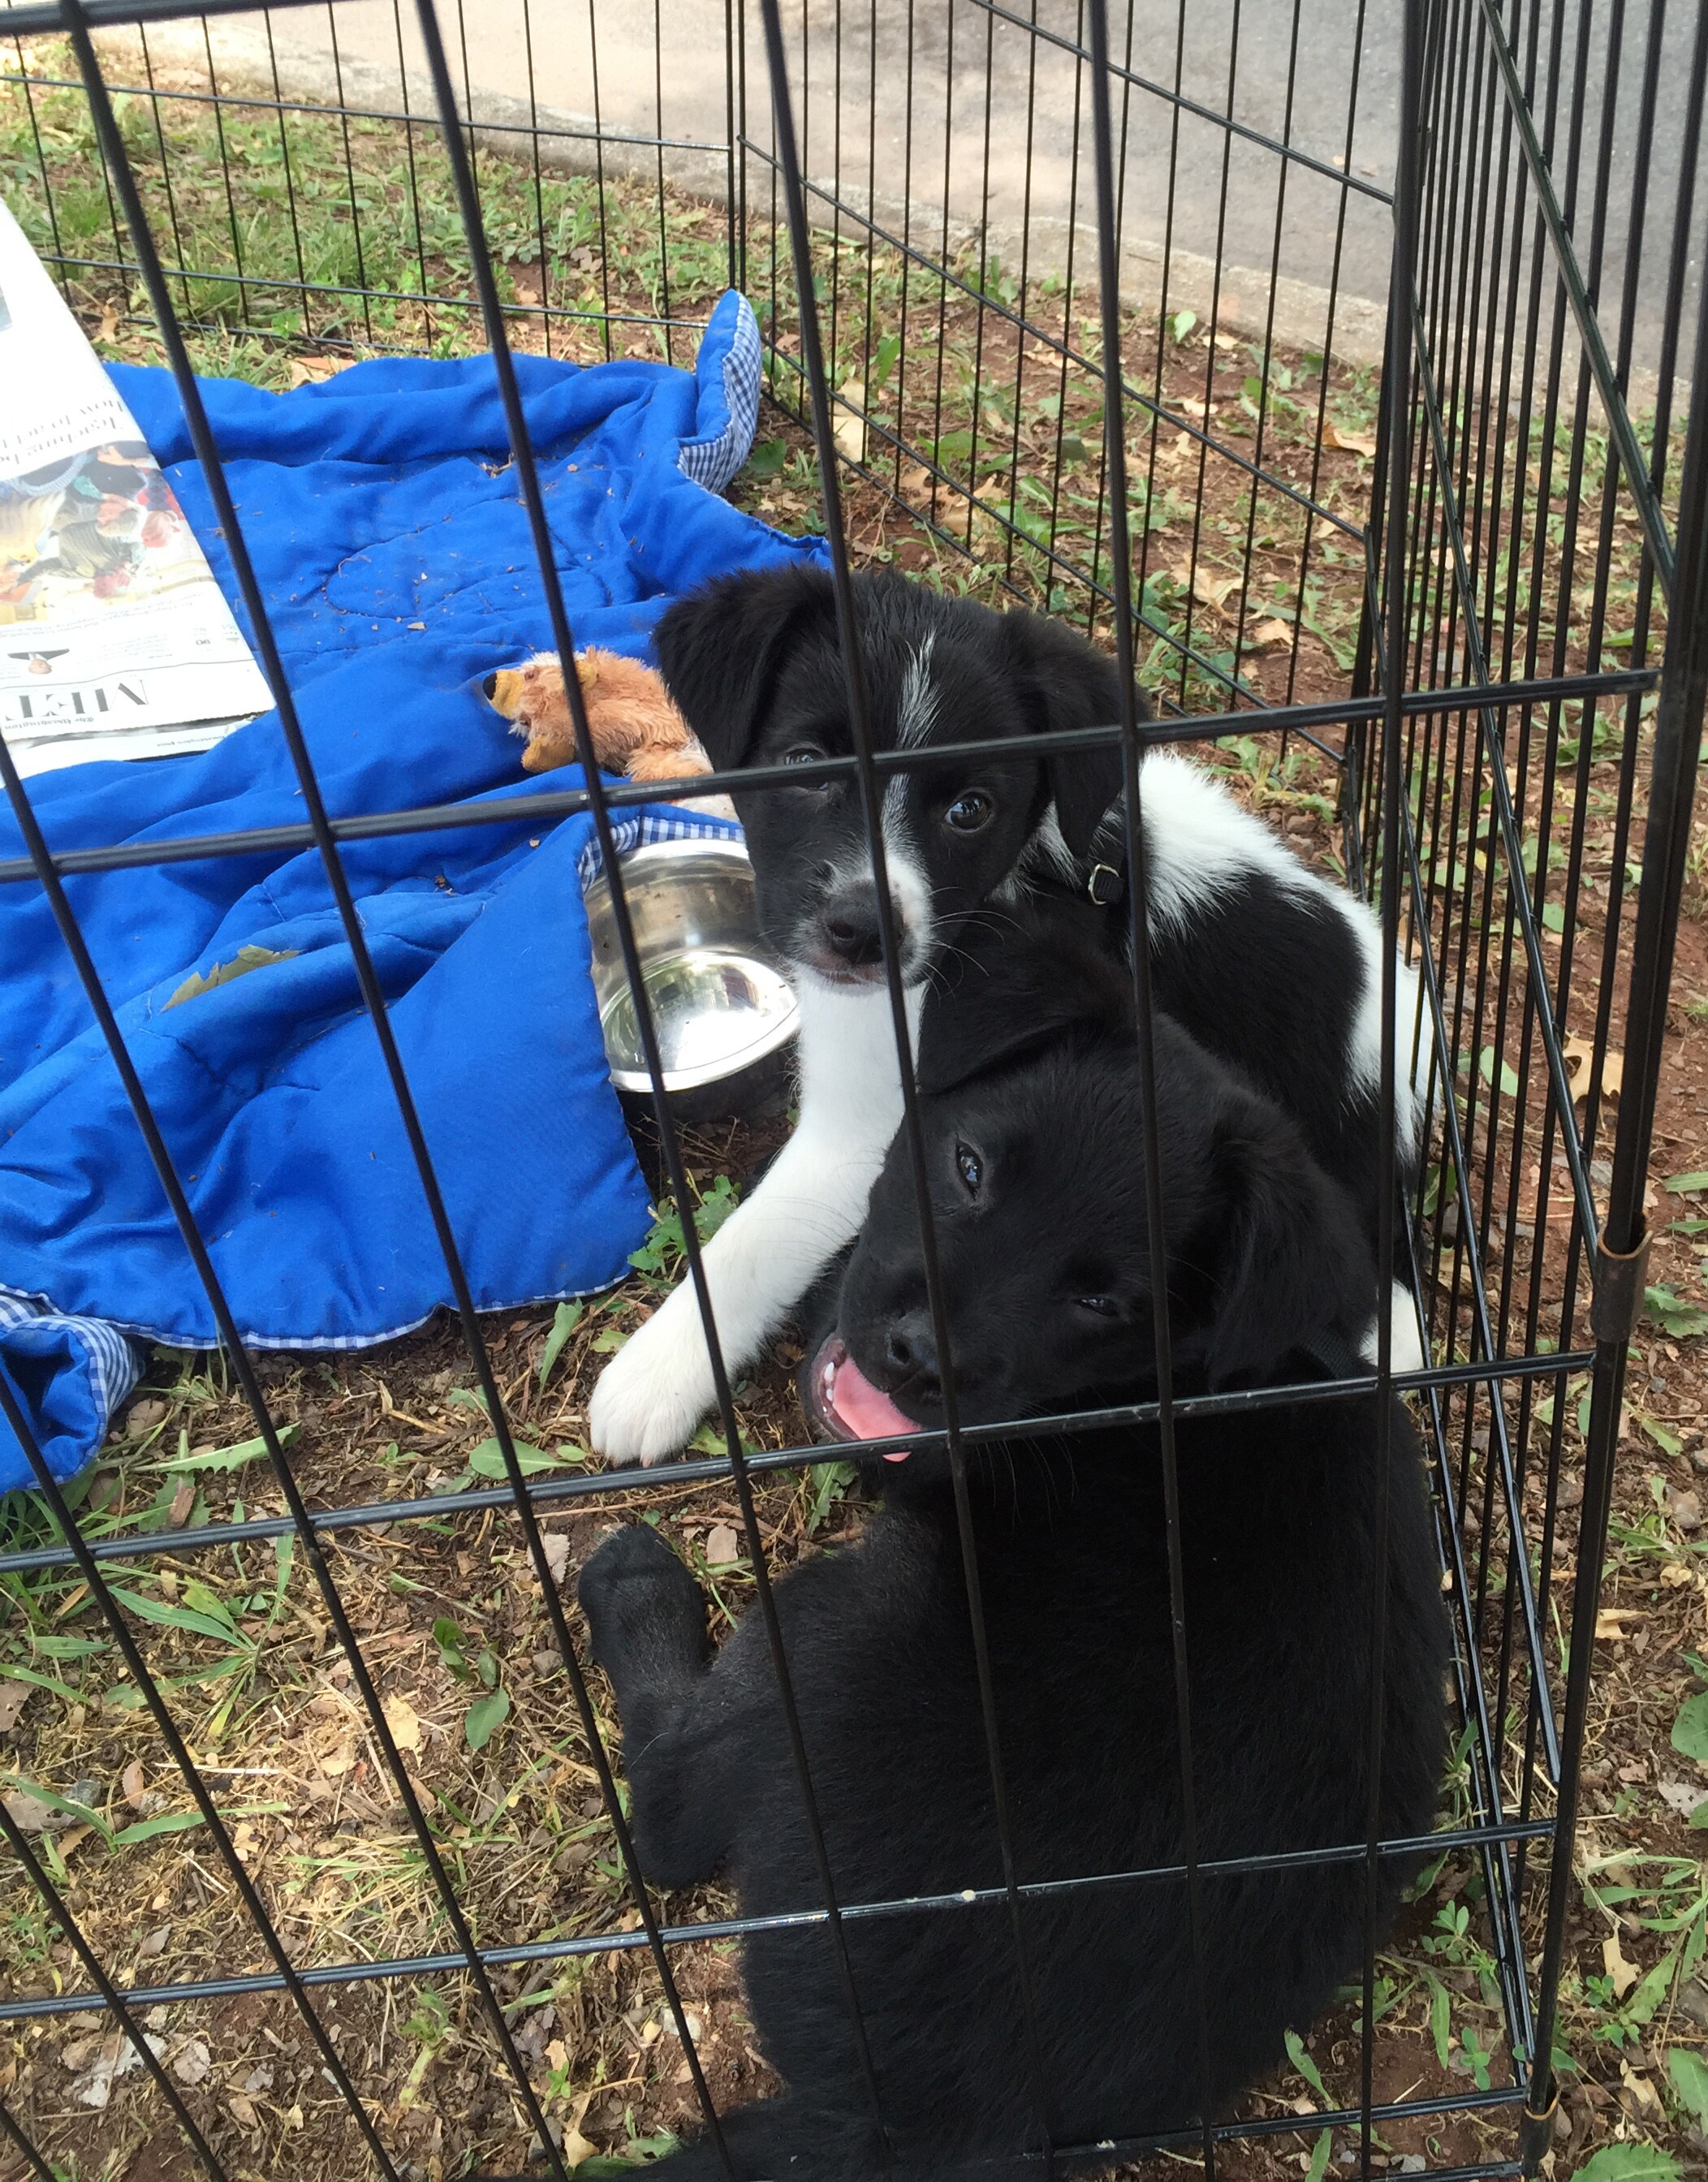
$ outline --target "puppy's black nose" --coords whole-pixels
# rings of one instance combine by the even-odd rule
[[[490,703],[496,696],[497,682],[497,674],[496,670],[483,679],[481,685],[482,693]]]
[[[896,1378],[891,1392],[907,1392],[935,1398],[939,1392],[940,1380],[934,1332],[928,1310],[923,1308],[907,1312],[890,1326],[885,1336],[885,1361]]]
[[[875,889],[845,889],[825,904],[820,913],[819,924],[827,947],[852,967],[868,967],[882,962],[882,942]]]

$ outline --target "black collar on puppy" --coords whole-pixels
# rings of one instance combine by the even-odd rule
[[[1084,883],[1084,891],[1090,902],[1101,909],[1117,906],[1125,897],[1127,883],[1123,852],[1112,850],[1117,861],[1099,861],[1091,865]]]

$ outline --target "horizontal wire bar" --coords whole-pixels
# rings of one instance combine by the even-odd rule
[[[804,186],[839,216],[853,223],[986,311],[1091,376],[1101,379],[1101,367],[1077,348],[978,288],[941,260],[931,258],[920,247],[879,224],[871,212],[846,201],[826,186],[807,179]],[[1133,383],[1123,381],[1124,392],[1147,413],[1188,435],[1223,459],[1286,499],[1331,523],[1348,537],[1362,537],[1361,528],[1315,502],[1284,478],[1262,469],[1186,415],[1174,413]],[[762,146],[743,137],[741,148],[762,165],[776,166],[775,159]],[[782,357],[800,373],[799,359]]]
[[[1152,95],[1167,104],[1274,153],[1282,159],[1304,167],[1345,190],[1352,190],[1388,207],[1393,203],[1392,193],[1373,183],[1359,179],[1306,152],[1196,101],[1180,91],[1140,75],[1110,59],[1106,65],[1110,77]],[[1035,20],[1019,16],[994,0],[968,0],[969,4],[1089,64],[1090,51],[1067,35],[1051,30]]]
[[[330,819],[334,839],[346,841],[560,817],[585,811],[591,801],[584,788],[464,805],[436,805]],[[52,867],[63,876],[242,854],[291,852],[314,845],[311,829],[302,823],[53,852]],[[1590,700],[1600,696],[1645,691],[1657,685],[1659,670],[1644,667],[1495,685],[1465,686],[1408,695],[1401,702],[1407,715]],[[1383,700],[1378,696],[1245,712],[1198,715],[1145,723],[1139,733],[1145,746],[1216,739],[1229,734],[1289,734],[1381,717]],[[731,789],[743,792],[785,784],[796,789],[818,779],[850,777],[857,761],[851,756],[685,778],[675,782],[620,783],[607,789],[612,806],[688,800]],[[988,756],[1014,757],[1014,739],[987,738],[966,742],[873,752],[873,764],[881,773]],[[1122,733],[1117,723],[1083,728],[1055,730],[1026,738],[1025,751],[1039,755],[1115,746]],[[34,880],[38,875],[30,858],[0,859],[0,884]]]
[[[325,104],[220,91],[210,91],[136,84],[109,84],[109,96],[253,109],[279,114],[292,114],[338,121],[368,120],[408,125],[439,136],[441,125],[437,117],[406,110]],[[647,150],[679,149],[728,155],[732,146],[726,141],[666,137],[613,128],[576,128],[539,123],[503,122],[465,114],[462,125],[480,133],[514,134],[532,139],[560,139]],[[0,69],[0,81],[42,89],[84,90],[80,80]],[[11,15],[0,9],[0,31],[8,27]]]
[[[635,1951],[649,1943],[639,1928],[479,1948],[476,1952],[488,1969]],[[829,1913],[821,1907],[754,1916],[712,1919],[659,1927],[660,1936],[668,1947],[736,1939],[756,1934],[812,1930],[826,1924]],[[1390,1859],[1480,1849],[1491,1841],[1544,1839],[1554,1830],[1551,1819],[1533,1819],[1399,1837],[1378,1843],[1378,1853]],[[467,1967],[460,1952],[434,1952],[412,1957],[301,1968],[303,1985],[347,1985],[443,1974]],[[1237,1878],[1277,1871],[1330,1869],[1363,1859],[1367,1845],[1361,1841],[1323,1848],[1201,1860],[1198,1868],[1203,1876]],[[845,1920],[884,1920],[899,1916],[1006,1907],[1006,1890],[1000,1885],[840,1906]],[[122,1989],[128,2005],[142,2007],[241,1996],[283,1989],[278,1974],[259,1972],[225,1978]],[[1048,1901],[1092,1890],[1177,1882],[1185,1878],[1184,1865],[1168,1865],[1051,1880],[1019,1882],[1018,1892],[1026,1900]],[[64,2014],[102,2006],[100,1996],[62,1993],[0,2002],[0,2022]]]
[[[535,1507],[598,1498],[646,1484],[718,1482],[732,1474],[727,1454],[679,1461],[655,1470],[628,1465],[575,1476],[528,1480],[527,1496]],[[316,1533],[381,1527],[400,1522],[432,1520],[513,1504],[509,1488],[492,1487],[314,1512],[308,1519]],[[286,1517],[260,1516],[174,1531],[86,1542],[96,1559],[109,1559],[203,1551],[281,1535],[294,1527]],[[1409,1374],[1393,1373],[1390,1384],[1399,1392],[1555,1376],[1591,1367],[1592,1350],[1433,1365]],[[1174,1414],[1190,1418],[1340,1400],[1375,1390],[1374,1374],[1356,1379],[1175,1397]],[[1026,1437],[1069,1437],[1106,1427],[1155,1423],[1159,1405],[1149,1403],[1060,1414],[1024,1422]],[[846,1459],[855,1450],[840,1443],[749,1453],[746,1466],[754,1472],[809,1468]],[[0,1553],[0,1575],[69,1565],[73,1556],[63,1544]],[[862,1456],[878,1456],[887,1448],[936,1449],[946,1438],[941,1431],[859,1443]],[[998,1443],[1018,1436],[1013,1425],[966,1425],[961,1431],[968,1444]]]

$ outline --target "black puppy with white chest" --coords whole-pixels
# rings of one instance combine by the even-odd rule
[[[1210,2081],[1201,2077],[1184,1885],[1165,1875],[1022,1900],[1050,2140],[1098,2166],[1097,2145],[1189,2127],[1281,2060],[1284,2030],[1304,2030],[1356,1967],[1364,1934],[1363,1862],[1218,1873],[1217,1862],[1361,1842],[1370,1808],[1368,1604],[1377,1570],[1378,1430],[1370,1399],[1178,1421],[1178,1454],[1209,2036]],[[756,1933],[744,1950],[751,2018],[786,2092],[726,2118],[726,2137],[741,2173],[804,2181],[905,2174],[1031,2172],[1040,2128],[999,1850],[952,1491],[942,1457],[924,1448],[884,1465],[885,1501],[855,1546],[826,1553],[779,1581],[775,1595],[831,1864],[843,1904],[915,1902],[844,1924],[890,2140],[879,2134],[824,1929]],[[922,1102],[961,1413],[968,1423],[1143,1396],[1154,1384],[1150,1264],[1131,1024],[1106,967],[1072,950],[1039,958],[1017,939],[994,964],[984,1001],[921,1038]],[[1134,1427],[978,1444],[969,1456],[969,1493],[1019,1884],[1178,1869],[1184,1852],[1166,1526],[1156,1432]],[[637,1526],[607,1538],[582,1571],[580,1596],[621,1712],[637,1847],[650,1879],[675,1888],[726,1870],[750,1916],[822,1906],[762,1627],[751,1614],[713,1656],[700,1588],[654,1531]],[[1171,1327],[1181,1388],[1284,1382],[1356,1338],[1378,1285],[1356,1215],[1281,1114],[1166,1022],[1157,1028]],[[869,1437],[942,1415],[909,1163],[899,1146],[884,1166],[844,1285],[820,1379],[831,1420]],[[1397,1403],[1388,1431],[1387,1632],[1378,1825],[1385,1838],[1430,1829],[1445,1746],[1445,1630],[1419,1444]],[[1384,1859],[1377,1917],[1385,1924],[1412,1866]],[[669,2156],[673,2178],[717,2171],[703,2142]],[[1021,1011],[1047,989],[1045,1020]]]
[[[824,571],[797,568],[724,578],[672,606],[655,632],[659,663],[673,696],[719,768],[803,767],[800,780],[735,795],[754,867],[762,927],[789,966],[799,1012],[800,1120],[771,1169],[707,1244],[703,1260],[726,1368],[744,1371],[858,1227],[902,1110],[891,1005],[882,979],[878,895],[858,783],[803,767],[854,749],[834,595]],[[1025,610],[1001,613],[888,576],[864,575],[853,585],[873,746],[921,761],[886,774],[879,811],[906,1005],[915,1033],[927,984],[956,960],[966,921],[993,905],[1019,911],[1040,896],[1100,899],[1105,944],[1124,955],[1128,932],[1119,749],[1040,747],[1041,735],[1114,723],[1123,700],[1116,663],[1073,629]],[[1353,1189],[1372,1227],[1380,1134],[1382,934],[1369,909],[1300,861],[1203,767],[1153,749],[1141,767],[1143,834],[1152,972],[1160,1003],[1205,1045],[1278,1099],[1329,1172]],[[613,1460],[652,1462],[683,1446],[713,1398],[711,1365],[694,1296],[684,1288],[666,1299],[604,1370],[589,1409],[592,1444]],[[1397,1149],[1402,1171],[1415,1153],[1417,1112],[1411,1092],[1414,980],[1399,964]],[[1401,1293],[1395,1313],[1396,1368],[1419,1363],[1415,1310]],[[995,746],[974,759],[952,754],[970,741]]]

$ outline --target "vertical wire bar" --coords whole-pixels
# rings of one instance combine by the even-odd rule
[[[1406,513],[1411,453],[1412,300],[1418,238],[1419,142],[1422,93],[1423,0],[1402,0],[1402,69],[1394,199],[1395,229],[1384,375],[1389,447],[1385,561],[1386,651],[1381,772],[1381,916],[1383,939],[1378,1089],[1377,1275],[1385,1290],[1395,1254],[1397,953],[1403,880],[1401,855],[1403,711],[1410,579]],[[1367,2179],[1372,2169],[1377,1919],[1385,1703],[1390,1446],[1393,1409],[1390,1311],[1378,1310],[1375,1409],[1377,1481],[1370,1611],[1369,1708],[1367,1750],[1369,1785],[1365,1862],[1360,2108],[1360,2171]]]
[[[1260,374],[1260,390],[1249,492],[1248,512],[1235,617],[1233,678],[1237,689],[1250,597],[1251,570],[1270,400],[1270,374],[1273,358],[1274,330],[1283,245],[1289,163],[1284,156],[1278,162],[1277,195]],[[1293,0],[1281,136],[1290,142],[1296,86],[1302,0]],[[1296,647],[1304,603],[1302,590],[1295,602],[1294,644]]]
[[[737,112],[736,106],[735,0],[724,0],[726,250],[726,284],[733,289],[740,286],[740,253],[738,250]]]
[[[664,322],[662,329],[666,363],[674,366],[674,329],[671,323],[668,242],[664,171],[662,58],[663,26],[662,0],[654,0],[653,16],[654,72],[654,135],[657,141],[657,198],[659,245],[659,314]]]
[[[532,32],[532,9],[529,0],[522,0],[522,22],[530,119],[529,144],[535,208],[538,257],[541,327],[544,352],[549,360],[552,357],[552,286],[544,212],[543,181]]]
[[[56,197],[50,180],[35,101],[35,87],[28,70],[21,37],[14,36],[13,44],[41,185],[42,202],[47,213],[58,284],[69,305],[71,301],[70,276],[63,261],[65,252],[59,230]]]
[[[421,213],[420,185],[416,158],[414,123],[411,114],[409,85],[403,32],[401,0],[392,0],[392,19],[397,59],[400,102],[406,115],[403,133],[408,176],[409,201],[418,272],[418,291],[424,299],[422,324],[425,348],[430,352],[435,341],[431,301],[434,287],[429,277]]]
[[[1084,0],[1078,0],[1075,40],[1073,108],[1068,166],[1069,191],[1062,307],[1062,331],[1056,386],[1056,413],[1052,457],[1051,492],[1046,565],[1052,581],[1060,531],[1061,495],[1067,428],[1070,352],[1073,345],[1073,313],[1082,124],[1084,64],[1077,50],[1082,42]],[[1087,590],[1085,626],[1088,636],[1095,631],[1097,612],[1095,562],[1098,542],[1094,535],[1092,570],[1084,573]]]
[[[1054,2135],[1026,1947],[968,1484],[965,1448],[961,1437],[949,1329],[929,1198],[929,1179],[881,822],[881,789],[875,769],[859,633],[844,530],[830,405],[812,283],[810,236],[785,69],[779,0],[762,0],[777,142],[797,286],[801,296],[801,347],[811,402],[846,691],[873,878],[887,992],[890,999],[929,1308],[940,1360],[945,1429],[968,1603],[986,1753],[1016,1965],[1029,2067],[1039,2117],[1045,2182],[1054,2174]]]
[[[861,374],[865,416],[871,418],[876,394],[871,384],[876,264],[878,252],[876,189],[876,72],[879,32],[877,0],[869,0],[867,14],[868,61],[866,76],[866,196],[867,208]],[[892,482],[900,478],[902,417],[898,398],[896,433],[890,451]],[[890,366],[899,389],[905,368],[902,351],[898,348]]]
[[[956,0],[947,0],[946,9],[945,109],[942,119],[943,132],[942,193],[938,280],[939,291],[933,407],[932,452],[929,516],[934,527],[939,520],[940,472],[946,468],[941,457],[944,374],[947,352],[946,318],[950,285],[948,276],[955,64]],[[803,297],[801,307],[804,318],[807,301]]]
[[[1168,329],[1168,285],[1173,266],[1173,247],[1178,175],[1179,142],[1183,108],[1179,99],[1184,86],[1186,0],[1178,0],[1173,82],[1174,99],[1170,109],[1170,156],[1163,225],[1162,252],[1156,332],[1156,352],[1147,456],[1147,478],[1154,487],[1159,433],[1163,414],[1165,352]],[[1147,506],[1145,526],[1141,535],[1138,579],[1140,596],[1144,599],[1148,581],[1153,527]]]
[[[363,224],[357,196],[349,116],[344,90],[336,8],[327,0],[327,24],[340,123],[358,289],[360,292],[365,345],[373,348],[373,324],[363,235]]]
[[[252,326],[249,285],[242,277],[244,269],[240,230],[233,192],[230,147],[226,140],[223,114],[224,100],[219,91],[208,21],[204,16],[201,26],[214,126],[219,152],[220,169],[230,235],[234,268],[238,275],[237,301],[246,328]]]
[[[1216,2182],[1202,1886],[1199,1869],[1184,1559],[1173,1398],[1172,1353],[1161,1145],[1157,1116],[1148,915],[1148,875],[1142,820],[1124,434],[1120,288],[1115,219],[1106,0],[1090,0],[1089,14],[1105,412],[1105,446],[1110,495],[1112,612],[1119,685],[1130,936],[1158,1400],[1157,1433],[1166,1518],[1182,1831],[1200,2079],[1200,2124],[1205,2182]]]
[[[842,179],[842,127],[843,0],[833,0],[832,22],[831,147],[831,184],[828,209],[830,220],[828,357],[839,390],[842,381],[839,368],[841,352],[839,337],[841,301]],[[803,103],[811,93],[803,85]]]
[[[0,1374],[0,1413],[10,1427],[89,1591],[111,1629],[120,1655],[205,1823],[214,1844],[318,2050],[334,2087],[354,2115],[386,2182],[397,2182],[396,2173],[338,2052],[322,2024],[234,1843],[146,1659],[119,1607],[16,1398]],[[95,973],[74,922],[66,935],[80,977]],[[111,1016],[97,979],[92,990],[84,978],[92,1002],[100,994],[97,1015],[105,1038]],[[65,904],[51,865],[44,880],[57,919]],[[16,767],[0,739],[0,771],[10,795]],[[32,816],[26,834],[33,856],[41,841]]]
[[[302,241],[286,115],[278,63],[270,10],[263,16],[265,32],[274,100],[275,106],[286,202],[297,271],[297,289],[303,335],[312,337],[315,331],[310,318],[310,295]]]
[[[1027,314],[1030,266],[1031,219],[1038,40],[1035,34],[1037,0],[1030,0],[1034,35],[1028,39],[1027,119],[1023,160],[1023,199],[1021,213],[1021,253],[1014,332],[1015,359],[1008,463],[1011,517],[1018,517],[1022,412],[1024,406],[1029,323]],[[1012,576],[1016,546],[1020,535],[1018,521],[1012,521],[1004,536],[1004,580]],[[1051,580],[1048,562],[1044,563],[1044,585],[1047,600]],[[1029,571],[1035,557],[1028,555]],[[990,154],[987,133],[987,177]]]
[[[985,14],[984,93],[983,119],[983,154],[979,197],[978,293],[968,466],[968,498],[967,540],[971,553],[976,514],[979,437],[984,394],[984,357],[990,275],[989,217],[995,14]],[[1014,481],[1012,473],[1009,478],[1011,524],[1005,533],[1005,568],[1012,562],[1012,512]],[[1017,331],[1017,343],[1024,337]],[[1023,296],[1019,306],[1023,314]]]
[[[418,12],[480,293],[515,466],[560,658],[568,663],[565,688],[595,827],[611,890],[625,970],[635,1001],[668,1175],[680,1210],[685,1251],[712,1367],[716,1397],[807,1826],[827,1906],[827,1922],[858,2058],[883,2130],[881,2107],[777,1616],[752,1492],[694,1221],[680,1143],[663,1089],[663,1070],[640,967],[602,780],[595,757],[539,475],[490,263],[476,246],[480,229],[470,174],[456,131],[453,94],[431,0],[418,0]],[[430,1193],[452,1274],[531,1556],[580,1703],[586,1696],[568,1627],[461,1269],[435,1185]],[[607,1792],[648,1936],[722,2167],[734,2178],[729,2154],[612,1784]],[[588,1703],[585,1714],[605,1786],[609,1778]],[[401,1105],[413,1114],[399,1063],[394,1082]],[[431,1172],[423,1141],[416,1155],[424,1185]]]
[[[1180,666],[1180,696],[1183,706],[1186,700],[1201,550],[1202,544],[1209,440],[1208,424],[1214,396],[1234,132],[1223,131],[1223,145],[1209,319],[1206,332],[1206,357],[1204,388],[1206,434],[1198,441],[1197,489],[1195,503]],[[1233,0],[1224,109],[1231,115],[1234,112],[1238,89],[1242,0]],[[1237,689],[1230,684],[1229,709],[1237,702]]]
[[[180,283],[186,318],[194,318],[187,271],[189,264],[178,216],[176,197],[170,171],[170,163],[161,113],[161,96],[156,86],[146,25],[138,25],[138,34],[144,74],[148,88],[154,138],[161,162],[161,181],[178,266],[186,272]]]
[[[1699,317],[1677,527],[1678,557],[1655,731],[1626,1027],[1627,1066],[1634,1064],[1630,1089],[1622,1093],[1607,1214],[1599,1246],[1592,1321],[1597,1337],[1578,1547],[1559,1787],[1527,2106],[1526,2165],[1532,2174],[1548,2143],[1556,2090],[1552,2075],[1552,2044],[1570,1900],[1597,1601],[1611,1497],[1628,1342],[1635,1310],[1622,1311],[1606,1293],[1640,1257],[1648,1240],[1642,1195],[1653,1133],[1668,991],[1683,883],[1708,679],[1708,307]]]
[[[914,106],[915,25],[912,0],[907,0],[904,101],[903,171],[900,269],[901,285],[896,375],[896,478],[899,488],[903,445],[907,444],[908,423],[907,374],[909,358],[908,317],[913,276],[912,242],[912,182],[913,152]],[[874,36],[870,94],[876,107],[876,69],[875,3],[874,0]],[[939,460],[933,448],[933,464]]]
[[[175,2119],[212,2182],[230,2182],[229,2174],[213,2151],[131,2012],[125,1996],[113,1983],[47,1872],[43,1868],[3,1800],[0,1800],[0,1830],[46,1907],[60,1927],[105,2004],[116,2019],[131,2048],[169,2103]]]
[[[732,217],[736,222],[732,243],[731,284],[746,293],[749,285],[747,69],[747,43],[745,0],[726,0],[726,33],[731,52],[731,80],[730,147],[732,184]]]
[[[596,25],[596,0],[588,0],[588,26],[591,86],[593,106],[596,184],[600,241],[600,272],[603,317],[602,331],[605,355],[607,361],[613,357],[610,252],[606,207],[607,190],[603,156],[602,110]]]

